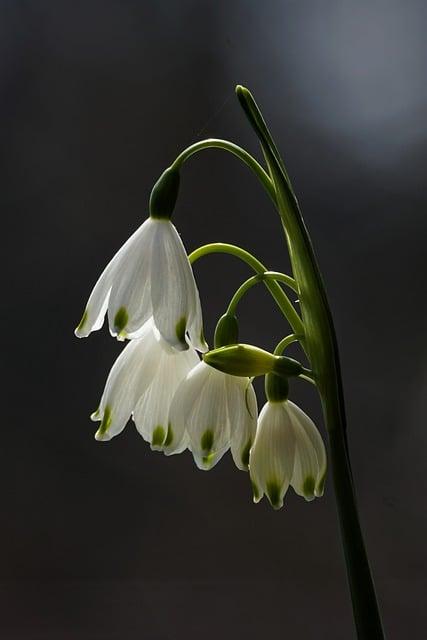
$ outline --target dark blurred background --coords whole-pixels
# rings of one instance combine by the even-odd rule
[[[425,637],[426,539],[425,480],[427,392],[426,291],[427,11],[425,0],[162,1],[1,1],[1,146],[4,154],[2,201],[4,295],[2,304],[4,381],[1,458],[3,481],[1,548],[0,636],[8,640],[122,639],[145,638],[154,640],[281,637],[338,640],[354,636],[331,481],[324,498],[309,505],[289,491],[284,509],[276,514],[264,502],[253,506],[247,474],[236,471],[228,455],[210,474],[197,471],[189,454],[168,458],[151,452],[131,424],[109,444],[96,443],[89,414],[97,405],[107,373],[120,348],[105,329],[80,342],[72,335],[89,293],[102,267],[147,214],[148,195],[155,180],[182,148],[202,137],[228,137],[258,154],[256,141],[233,94],[236,82],[249,86],[261,105],[292,176],[328,288],[341,350],[352,452],[362,520],[389,639]],[[175,221],[189,250],[212,240],[240,243],[276,270],[288,268],[279,222],[259,184],[236,159],[220,151],[207,151],[186,164]],[[248,270],[228,256],[210,256],[195,266],[210,341],[215,322]],[[250,292],[241,306],[241,339],[270,349],[287,331],[282,319],[264,289]],[[294,383],[291,395],[321,424],[319,405],[312,388]]]

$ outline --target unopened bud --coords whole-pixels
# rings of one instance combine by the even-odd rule
[[[298,375],[302,372],[302,366],[295,360],[282,356],[277,356],[255,346],[242,344],[231,345],[212,350],[203,356],[205,362],[210,366],[228,374],[243,377],[250,377],[274,373],[285,377],[289,376]]]

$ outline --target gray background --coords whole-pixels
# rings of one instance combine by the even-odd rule
[[[253,506],[247,475],[236,470],[228,456],[210,473],[199,473],[188,454],[167,459],[150,451],[131,425],[108,445],[96,443],[88,415],[96,406],[108,371],[120,347],[103,330],[80,342],[72,334],[99,270],[146,215],[151,184],[183,147],[204,136],[229,137],[257,154],[257,144],[232,93],[236,82],[249,86],[262,106],[294,181],[328,287],[341,350],[352,450],[362,519],[389,638],[424,638],[425,555],[426,357],[426,104],[427,6],[423,0],[218,2],[174,1],[4,1],[0,3],[3,173],[2,202],[4,292],[2,297],[4,386],[1,448],[2,491],[0,633],[7,640],[239,638],[284,637],[337,639],[354,638],[331,482],[324,498],[309,505],[289,492],[285,509],[276,514],[265,503]],[[186,165],[175,220],[188,249],[216,240],[240,243],[278,270],[288,266],[278,219],[256,181],[237,160],[219,151],[208,151]],[[219,314],[248,270],[229,257],[211,256],[196,266],[209,340]],[[271,348],[287,329],[265,290],[251,291],[241,307],[241,339]],[[293,385],[292,396],[321,423],[316,395],[302,383]]]

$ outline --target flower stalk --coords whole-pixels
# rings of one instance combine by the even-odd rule
[[[198,152],[213,148],[223,150],[228,152],[235,156],[248,166],[258,179],[274,204],[275,202],[275,188],[270,176],[268,174],[253,156],[239,146],[229,141],[220,139],[210,138],[194,143],[180,153],[171,166],[171,169],[179,171],[184,163],[192,156]]]
[[[267,272],[257,274],[249,278],[238,288],[230,302],[226,313],[232,314],[235,313],[238,304],[242,298],[252,287],[261,282],[267,281],[269,280],[284,283],[294,291],[297,292],[297,287],[293,278],[285,274],[276,272]]]
[[[190,265],[199,259],[212,253],[223,253],[232,255],[245,262],[258,274],[263,274],[269,271],[260,261],[247,251],[237,246],[225,243],[221,243],[217,242],[202,246],[194,251],[189,256]],[[283,314],[286,317],[294,332],[299,334],[304,335],[304,326],[302,321],[285,292],[275,278],[271,279],[267,278],[263,281],[275,300]]]

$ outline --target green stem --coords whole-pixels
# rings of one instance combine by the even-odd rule
[[[198,248],[189,255],[189,260],[191,264],[203,256],[213,253],[223,253],[232,255],[240,259],[246,263],[258,274],[263,274],[269,270],[257,259],[251,254],[245,250],[234,245],[223,243],[212,243]],[[279,307],[291,326],[294,333],[304,335],[304,326],[302,321],[289,299],[279,284],[274,280],[267,279],[264,283],[274,298]]]
[[[291,344],[301,339],[301,337],[296,334],[290,334],[282,339],[277,345],[274,350],[274,355],[282,355],[283,351]]]
[[[274,355],[282,355],[284,351],[289,345],[293,343],[301,340],[301,336],[294,334],[290,334],[282,339],[277,345],[274,350]],[[303,372],[298,377],[303,380],[307,381],[316,386],[316,382],[312,370],[303,367]]]
[[[277,280],[275,281],[281,282],[285,284],[296,293],[298,294],[298,287],[296,282],[294,278],[288,275],[281,272],[272,271],[268,271],[263,274],[263,278],[268,279]]]
[[[338,507],[338,511],[345,558],[348,570],[348,576],[358,638],[365,640],[381,640],[385,637],[379,613],[374,585],[368,560],[358,513],[346,440],[343,430],[338,425],[336,429],[329,429],[329,438],[333,480]],[[331,415],[330,420],[335,419]]]
[[[249,167],[259,180],[265,189],[274,204],[276,204],[276,197],[273,182],[268,174],[257,161],[247,151],[235,144],[229,141],[221,139],[210,138],[195,143],[182,151],[177,157],[171,166],[172,169],[180,170],[185,161],[193,155],[205,149],[214,148],[223,150],[229,152],[241,160]]]
[[[355,624],[359,640],[384,640],[380,614],[358,514],[346,435],[346,419],[339,356],[334,326],[325,289],[308,232],[283,162],[261,113],[250,92],[243,87],[237,87],[236,91],[241,105],[260,141],[276,191],[277,208],[283,224],[294,276],[298,284],[301,310],[306,329],[305,344],[321,399],[329,438],[333,478],[348,576],[352,599]]]
[[[237,290],[233,296],[228,306],[227,313],[231,315],[235,315],[237,306],[241,299],[246,293],[249,290],[255,285],[261,282],[265,282],[267,280],[274,280],[277,282],[282,282],[288,285],[293,291],[297,292],[296,284],[294,279],[288,275],[277,272],[266,272],[264,273],[255,275],[245,281]]]
[[[310,383],[315,386],[317,386],[314,378],[312,375],[308,375],[308,374],[303,373],[299,375],[298,378]]]

